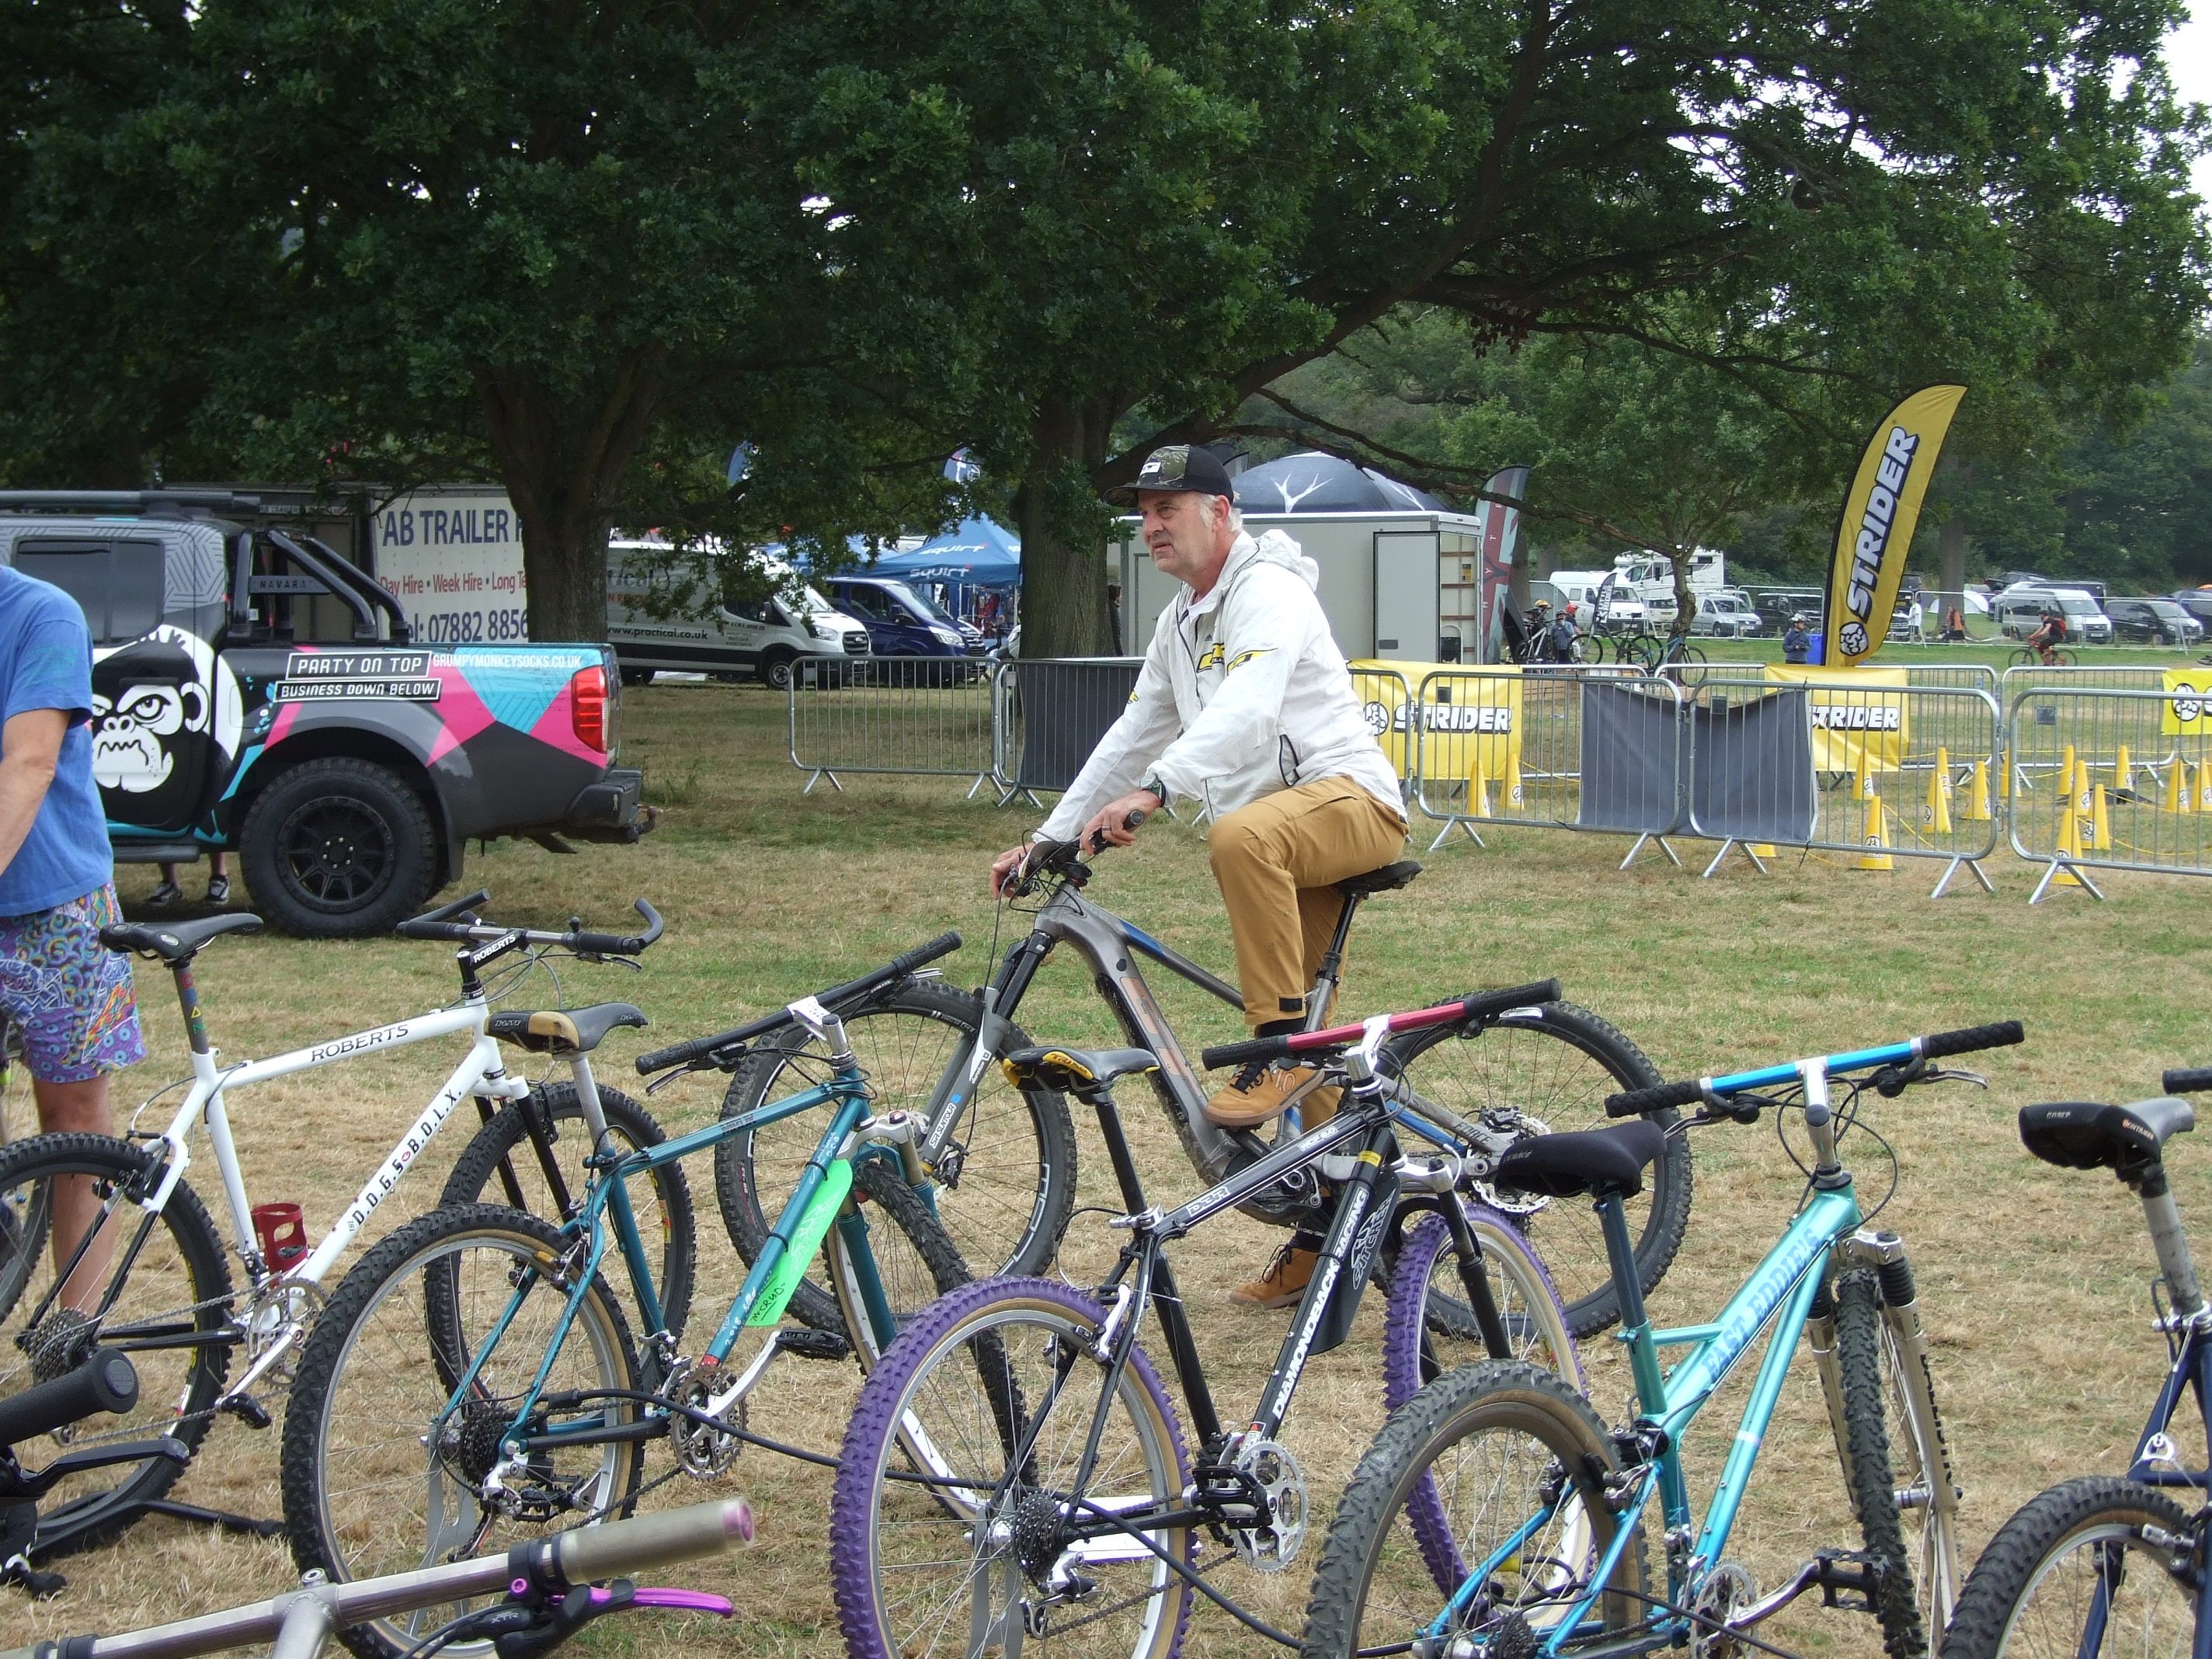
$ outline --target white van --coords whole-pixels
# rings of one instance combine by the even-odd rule
[[[647,596],[675,580],[664,563],[669,544],[656,538],[611,540],[608,551],[607,641],[615,647],[624,684],[642,684],[659,671],[702,672],[726,680],[753,675],[775,690],[790,685],[793,663],[801,658],[838,657],[847,659],[839,677],[859,677],[871,654],[868,633],[862,623],[836,610],[826,598],[780,560],[766,559],[763,568],[779,587],[765,599],[732,608],[710,603],[704,614],[653,615]]]
[[[2112,624],[2087,592],[2075,587],[2057,586],[2036,587],[2021,585],[2007,590],[1992,601],[1991,612],[2003,637],[2026,639],[2039,627],[2041,611],[2048,608],[2063,613],[2071,642],[2105,644],[2112,641]]]
[[[1585,633],[1595,627],[1598,590],[1612,573],[1592,571],[1557,571],[1543,580],[1557,590],[1561,604],[1575,604],[1577,626]],[[1607,599],[1606,631],[1642,632],[1650,615],[1641,599],[1622,580],[1615,580]]]

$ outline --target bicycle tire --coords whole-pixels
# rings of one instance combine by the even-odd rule
[[[9,1395],[75,1368],[97,1346],[118,1349],[129,1356],[140,1377],[138,1403],[130,1413],[88,1419],[69,1431],[71,1449],[171,1436],[195,1452],[208,1431],[237,1337],[227,1254],[205,1207],[187,1183],[179,1180],[159,1212],[149,1216],[126,1195],[161,1149],[73,1131],[30,1138],[0,1152],[0,1212],[52,1216],[55,1180],[88,1178],[106,1213],[126,1217],[140,1242],[134,1252],[125,1237],[111,1250],[110,1263],[124,1264],[96,1295],[79,1295],[80,1303],[114,1302],[106,1316],[95,1322],[61,1304],[46,1223],[22,1241],[31,1254],[8,1264],[3,1276],[16,1280],[19,1291],[0,1321],[0,1395]],[[73,1551],[109,1541],[128,1528],[132,1507],[161,1497],[180,1476],[183,1467],[165,1456],[98,1468],[64,1481],[40,1499],[49,1521],[68,1506],[91,1526],[70,1544]],[[102,1510],[114,1511],[112,1522],[98,1522]]]
[[[2095,1659],[2103,1650],[2085,1643],[2081,1615],[2101,1593],[2107,1627],[2127,1632],[2130,1659],[2185,1659],[2193,1650],[2197,1620],[2194,1591],[2172,1572],[2172,1548],[2155,1547],[2142,1537],[2142,1528],[2154,1527],[2185,1542],[2191,1536],[2191,1518],[2159,1490],[2107,1475],[2078,1478],[2045,1491],[2014,1514],[1990,1540],[1966,1582],[1942,1645],[1942,1659],[2079,1659],[2084,1653]]]
[[[1604,661],[1603,642],[1595,635],[1582,635],[1577,636],[1571,652],[1572,661],[1585,665],[1597,665]]]
[[[1915,1573],[1920,1540],[1910,1540],[1900,1508],[1883,1402],[1891,1383],[1886,1373],[1894,1356],[1883,1338],[1878,1280],[1870,1270],[1844,1273],[1835,1282],[1836,1337],[1845,1439],[1839,1449],[1849,1493],[1868,1553],[1884,1567],[1874,1606],[1890,1659],[1924,1659],[1930,1648],[1930,1621],[1923,1611],[1920,1583]],[[1940,1521],[1932,1508],[1921,1513]]]
[[[1557,1514],[1493,1569],[1487,1589],[1468,1601],[1467,1619],[1449,1633],[1475,1635],[1484,1650],[1506,1620],[1518,1613],[1526,1635],[1547,1636],[1542,1609],[1577,1575],[1586,1579],[1613,1539],[1617,1518],[1607,1502],[1603,1479],[1619,1467],[1611,1437],[1587,1401],[1554,1372],[1515,1362],[1483,1362],[1448,1372],[1394,1413],[1364,1455],[1338,1504],[1316,1572],[1301,1650],[1304,1659],[1341,1659],[1369,1650],[1399,1651],[1437,1616],[1469,1575],[1468,1561],[1486,1535],[1504,1540],[1541,1507],[1539,1488],[1551,1477],[1565,1481]],[[1644,1617],[1645,1559],[1640,1524],[1592,1609],[1607,1632],[1625,1631]],[[1474,1487],[1503,1498],[1501,1514],[1486,1520],[1455,1518],[1437,1527],[1423,1524],[1414,1493],[1448,1486],[1455,1498],[1471,1465]]]
[[[51,1216],[50,1190],[41,1184],[23,1194],[17,1203],[0,1203],[0,1322],[6,1321],[27,1283],[46,1243]],[[0,1152],[38,1133],[38,1120],[20,1025],[3,1011],[0,1011]]]
[[[529,1101],[509,1102],[478,1129],[459,1158],[441,1195],[439,1208],[487,1202],[519,1207],[560,1225],[569,1217],[556,1213],[529,1133],[529,1115],[538,1109],[547,1113],[554,1148],[568,1147],[571,1155],[559,1159],[572,1206],[580,1201],[592,1173],[583,1163],[594,1151],[582,1130],[582,1109],[573,1081],[538,1085]],[[640,1235],[651,1246],[656,1213],[662,1241],[661,1269],[655,1285],[671,1341],[680,1342],[693,1293],[696,1247],[694,1212],[682,1164],[672,1161],[627,1182]],[[640,1103],[604,1086],[597,1091],[610,1132],[632,1149],[659,1145],[665,1132]],[[499,1167],[508,1159],[524,1202],[516,1206]],[[613,1275],[627,1289],[627,1274]],[[574,1133],[562,1134],[564,1123]]]
[[[951,1172],[937,1182],[936,1211],[965,1261],[981,1276],[1038,1273],[1050,1263],[1073,1206],[1077,1153],[1066,1097],[1043,1090],[1018,1094],[989,1066],[975,1079],[975,1093],[950,1144],[960,1149]],[[940,1077],[970,1052],[981,1022],[977,999],[933,981],[912,981],[844,1013],[845,1026],[880,1111],[902,1108],[923,1115]],[[750,1266],[823,1132],[819,1116],[804,1114],[738,1134],[717,1146],[714,1165],[718,1202],[732,1245]],[[794,1031],[783,1048],[761,1049],[743,1064],[725,1093],[725,1118],[755,1109],[773,1098],[780,1079],[810,1087],[826,1072],[826,1057],[805,1031]],[[792,1297],[791,1314],[816,1329],[842,1330],[842,1318],[828,1290],[811,1274]],[[1030,1043],[1026,1033],[1012,1028],[1006,1038],[1010,1050]],[[813,1060],[811,1077],[793,1065],[802,1054]]]
[[[971,1275],[945,1229],[894,1164],[878,1156],[863,1156],[855,1162],[854,1217],[864,1229],[868,1262],[860,1260],[861,1244],[842,1221],[832,1225],[824,1240],[825,1274],[834,1291],[842,1329],[863,1371],[872,1370],[888,1348],[921,1311],[939,1297],[971,1282]],[[903,1239],[903,1248],[894,1252],[883,1249],[881,1232],[868,1225],[864,1204],[872,1203]],[[871,1310],[870,1274],[884,1292],[880,1310]]]
[[[1037,1575],[1024,1569],[1010,1534],[1019,1528],[1036,1568],[1051,1566],[1032,1531],[1071,1496],[1049,1479],[1081,1451],[1101,1401],[1095,1367],[1083,1364],[1057,1395],[1048,1380],[1060,1344],[1092,1344],[1107,1316],[1094,1300],[1057,1281],[1004,1278],[972,1285],[944,1297],[914,1323],[865,1383],[842,1447],[830,1510],[832,1589],[852,1659],[889,1659],[905,1651],[905,1610],[921,1597],[890,1589],[908,1581],[896,1560],[900,1540],[915,1541],[915,1572],[945,1566],[949,1599],[969,1609],[981,1587],[982,1606],[957,1615],[973,1632],[1013,1616]],[[1190,1609],[1188,1583],[1149,1554],[1138,1562],[1084,1564],[1109,1613],[1135,1610],[1130,1630],[1109,1641],[1074,1601],[1022,1639],[1022,1651],[1041,1655],[1127,1653],[1134,1659],[1170,1659],[1180,1651]],[[1090,1491],[1170,1505],[1188,1485],[1188,1462],[1173,1407],[1153,1366],[1137,1350],[1109,1404],[1096,1480],[1146,1483],[1142,1492],[1095,1483]],[[1044,1425],[1000,1510],[1012,1524],[979,1525],[973,1494],[1009,1484],[1010,1438],[1039,1401],[1069,1413],[1066,1433]],[[973,1458],[973,1483],[956,1490],[896,1480],[919,1446],[927,1447],[938,1466],[965,1474]],[[1177,1562],[1190,1563],[1190,1530],[1177,1528],[1153,1540]]]
[[[1457,1253],[1443,1217],[1429,1215],[1405,1232],[1390,1274],[1383,1336],[1383,1389],[1386,1411],[1395,1411],[1443,1372],[1485,1358],[1520,1360],[1560,1374],[1578,1393],[1585,1390],[1585,1376],[1565,1314],[1544,1266],[1505,1215],[1479,1204],[1462,1202],[1462,1209],[1492,1284],[1492,1294],[1514,1352],[1504,1355],[1488,1353],[1458,1278]]]
[[[1647,634],[1625,637],[1619,641],[1619,661],[1631,663],[1648,674],[1658,667],[1662,656],[1662,648],[1656,639]]]
[[[1421,1095],[1478,1121],[1486,1111],[1504,1108],[1531,1121],[1532,1132],[1565,1132],[1606,1125],[1604,1102],[1609,1093],[1656,1085],[1664,1079],[1633,1042],[1601,1017],[1564,1000],[1518,1011],[1463,1039],[1453,1027],[1435,1026],[1393,1042],[1394,1070]],[[1549,1273],[1576,1338],[1588,1338],[1616,1322],[1620,1314],[1593,1206],[1485,1189],[1482,1201],[1513,1218]],[[1662,1157],[1650,1168],[1645,1194],[1627,1202],[1638,1276],[1647,1295],[1657,1285],[1680,1246],[1692,1205],[1692,1156],[1686,1136],[1671,1134]],[[1668,1109],[1644,1115],[1663,1130],[1678,1122],[1678,1114]]]
[[[340,1581],[404,1571],[540,1536],[550,1526],[527,1516],[505,1522],[477,1503],[474,1487],[497,1454],[497,1437],[511,1419],[507,1402],[535,1377],[567,1296],[537,1270],[564,1250],[568,1241],[545,1220],[502,1206],[481,1205],[432,1212],[380,1240],[347,1274],[312,1330],[286,1414],[281,1474],[285,1524],[297,1565]],[[548,1394],[639,1388],[638,1366],[621,1306],[596,1277],[587,1288],[547,1379]],[[585,1523],[624,1514],[635,1500],[643,1458],[635,1441],[586,1449],[580,1475],[545,1457],[535,1472],[549,1485],[574,1480],[570,1498],[585,1504]],[[453,1602],[338,1632],[360,1659],[394,1659],[466,1605]],[[465,1360],[487,1395],[483,1411],[448,1427],[434,1458],[424,1452]],[[477,1352],[478,1319],[489,1325],[520,1291],[525,1297],[489,1348]],[[603,1407],[617,1425],[635,1419],[635,1405],[609,1401]],[[426,1493],[420,1512],[401,1507],[410,1490]],[[382,1468],[394,1472],[365,1492],[362,1484]]]

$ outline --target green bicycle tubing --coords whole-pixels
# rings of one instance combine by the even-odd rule
[[[853,1166],[848,1160],[840,1160],[831,1165],[810,1205],[802,1214],[787,1244],[784,1248],[745,1322],[755,1328],[777,1325],[812,1259],[849,1194],[853,1183]],[[769,1248],[773,1249],[777,1243],[771,1235]]]

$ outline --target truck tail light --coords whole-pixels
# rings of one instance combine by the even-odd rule
[[[605,668],[596,665],[579,670],[570,681],[573,727],[579,742],[602,753],[608,751],[608,682]]]

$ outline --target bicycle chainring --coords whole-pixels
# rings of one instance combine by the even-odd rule
[[[738,1437],[747,1425],[747,1405],[742,1397],[713,1419],[720,1427],[711,1427],[696,1419],[671,1413],[669,1431],[672,1449],[679,1465],[694,1478],[710,1479],[726,1473],[743,1450],[744,1442]],[[678,1361],[659,1392],[664,1399],[707,1413],[715,1391],[714,1376],[699,1374],[690,1361]]]
[[[1753,1650],[1734,1635],[1713,1628],[1711,1621],[1725,1622],[1758,1599],[1758,1587],[1750,1571],[1738,1562],[1723,1560],[1705,1577],[1698,1587],[1692,1606],[1698,1616],[1691,1635],[1692,1659],[1750,1659]]]
[[[328,1299],[319,1285],[303,1280],[277,1278],[255,1289],[243,1314],[246,1353],[250,1364],[279,1343],[298,1338],[290,1353],[272,1369],[289,1383],[294,1377],[299,1349]]]
[[[1231,1538],[1238,1556],[1256,1571],[1271,1574],[1287,1569],[1299,1554],[1307,1533],[1310,1502],[1306,1481],[1298,1462],[1287,1448],[1273,1440],[1261,1439],[1246,1443],[1238,1452],[1232,1466],[1264,1499],[1267,1521],[1259,1527],[1231,1529]]]

